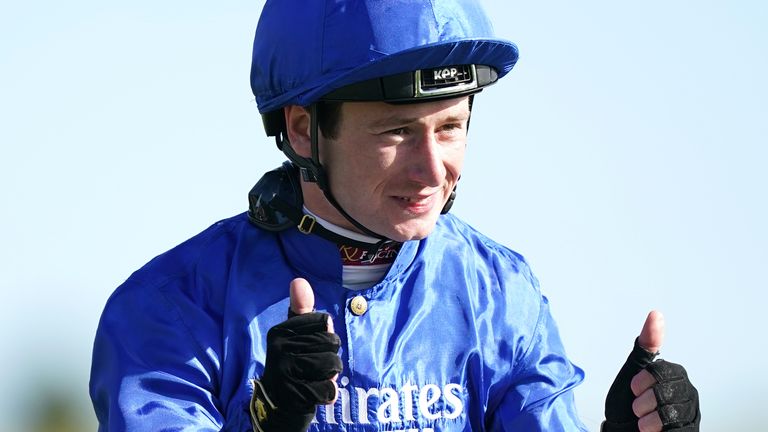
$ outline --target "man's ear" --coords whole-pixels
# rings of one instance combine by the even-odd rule
[[[289,140],[295,152],[300,156],[307,158],[311,157],[310,119],[309,111],[297,105],[292,105],[284,108],[285,123]]]

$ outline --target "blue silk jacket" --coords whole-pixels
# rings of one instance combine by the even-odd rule
[[[177,247],[153,259],[116,290],[107,303],[99,325],[94,346],[90,391],[101,431],[250,431],[249,406],[254,380],[262,374],[268,329],[287,318],[289,281],[304,276],[314,288],[317,310],[330,313],[341,341],[344,369],[339,378],[339,398],[334,405],[319,407],[310,431],[563,431],[586,430],[576,415],[572,389],[583,380],[583,372],[567,359],[545,297],[523,258],[479,233],[452,215],[441,216],[433,233],[423,240],[406,242],[384,280],[369,289],[354,292],[341,286],[342,267],[337,246],[319,237],[291,229],[277,233],[255,228],[243,214],[220,222]],[[367,309],[361,316],[351,312],[350,303],[357,295],[366,299]]]

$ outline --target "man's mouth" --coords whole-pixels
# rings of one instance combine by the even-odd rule
[[[438,194],[432,194],[428,195],[406,196],[396,196],[394,197],[407,212],[415,214],[420,214],[429,212],[433,207]]]
[[[397,196],[396,198],[402,201],[409,202],[422,202],[431,198],[434,195],[429,195],[427,196],[419,196],[413,197],[401,196]]]

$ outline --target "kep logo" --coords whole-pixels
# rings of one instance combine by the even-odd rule
[[[457,68],[453,67],[449,68],[437,69],[433,70],[434,76],[434,81],[441,80],[452,80],[456,78],[459,72]]]

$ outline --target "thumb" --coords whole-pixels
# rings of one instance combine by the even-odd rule
[[[302,278],[296,278],[291,281],[289,290],[290,300],[290,305],[289,318],[294,315],[300,315],[314,312],[315,308],[315,302],[314,293],[308,281]],[[329,315],[327,317],[327,331],[333,333],[334,329],[333,323]]]
[[[631,387],[633,377],[651,363],[663,342],[664,323],[662,314],[657,311],[651,311],[648,315],[640,335],[635,340],[634,346],[625,363],[620,370],[610,388],[606,398],[605,407],[606,424],[602,427],[602,431],[613,430],[637,430],[637,420],[632,407],[636,397]],[[628,429],[624,429],[622,425],[633,425]]]
[[[290,309],[294,314],[299,315],[313,312],[315,300],[313,291],[308,281],[302,278],[294,278],[290,284]]]
[[[665,324],[663,315],[660,311],[653,310],[648,314],[642,330],[638,339],[638,342],[641,347],[650,353],[657,353],[663,344],[664,338]]]

